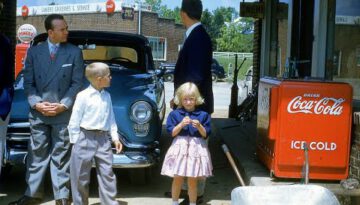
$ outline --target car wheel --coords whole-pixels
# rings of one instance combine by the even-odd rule
[[[212,81],[215,82],[218,80],[218,76],[216,74],[212,73]]]
[[[168,82],[173,82],[173,78],[174,78],[172,74],[166,74],[164,77],[165,81]]]

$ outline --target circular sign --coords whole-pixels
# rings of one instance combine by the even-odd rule
[[[27,43],[31,42],[34,38],[36,36],[37,32],[34,26],[30,24],[24,24],[20,26],[17,32],[17,36],[19,40],[23,43]]]
[[[108,0],[106,3],[106,10],[107,14],[112,14],[115,10],[115,2],[112,0]]]
[[[25,4],[24,7],[23,5],[21,9],[22,15],[23,17],[27,17],[29,13],[29,9]]]

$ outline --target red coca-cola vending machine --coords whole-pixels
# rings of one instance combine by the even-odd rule
[[[284,80],[265,78],[261,78],[259,86],[258,111],[257,126],[258,134],[256,139],[258,156],[275,177],[284,178],[301,178],[303,175],[303,171],[305,160],[305,149],[308,157],[309,179],[338,180],[345,179],[348,175],[349,155],[351,143],[352,105],[352,88],[348,83],[306,81],[294,80]]]

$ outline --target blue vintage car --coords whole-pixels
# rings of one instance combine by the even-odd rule
[[[145,168],[135,171],[143,170],[156,164],[159,160],[160,150],[158,141],[161,135],[162,125],[165,112],[165,97],[164,86],[162,78],[163,72],[155,69],[150,46],[147,39],[140,35],[125,33],[90,31],[70,31],[68,41],[82,49],[85,65],[89,64],[95,61],[100,61],[108,64],[111,70],[112,80],[111,87],[107,89],[111,94],[117,125],[122,138],[120,139],[124,146],[123,152],[119,154],[114,153],[113,168]],[[23,74],[20,73],[15,82],[15,95],[12,107],[6,142],[5,162],[6,166],[10,166],[24,163],[27,155],[27,145],[30,133],[28,117],[29,109],[29,105],[24,94],[23,85]],[[36,37],[33,46],[46,40],[47,34],[41,34]],[[89,84],[84,78],[84,89]]]

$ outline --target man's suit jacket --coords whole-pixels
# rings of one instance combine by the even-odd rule
[[[13,79],[14,57],[10,42],[8,38],[4,35],[0,33],[0,116],[3,121],[7,117],[9,112],[10,112],[13,94]]]
[[[212,53],[212,48],[211,39],[202,25],[200,25],[195,27],[185,41],[183,46],[179,54],[174,73],[174,86],[175,90],[181,85],[186,82],[192,82],[196,84],[201,94],[206,103],[199,107],[201,109],[211,114],[214,110],[213,94],[212,85],[211,73]]]
[[[82,53],[80,49],[69,43],[61,43],[56,54],[55,60],[51,60],[48,42],[46,42],[30,48],[27,53],[24,71],[24,88],[31,108],[34,108],[35,104],[39,102],[45,101],[53,103],[63,103],[68,109],[59,115],[52,117],[46,117],[34,109],[31,109],[29,117],[35,121],[44,122],[51,124],[64,123],[68,123],[71,113],[71,109],[75,99],[76,95],[81,89],[84,75],[84,67]]]

